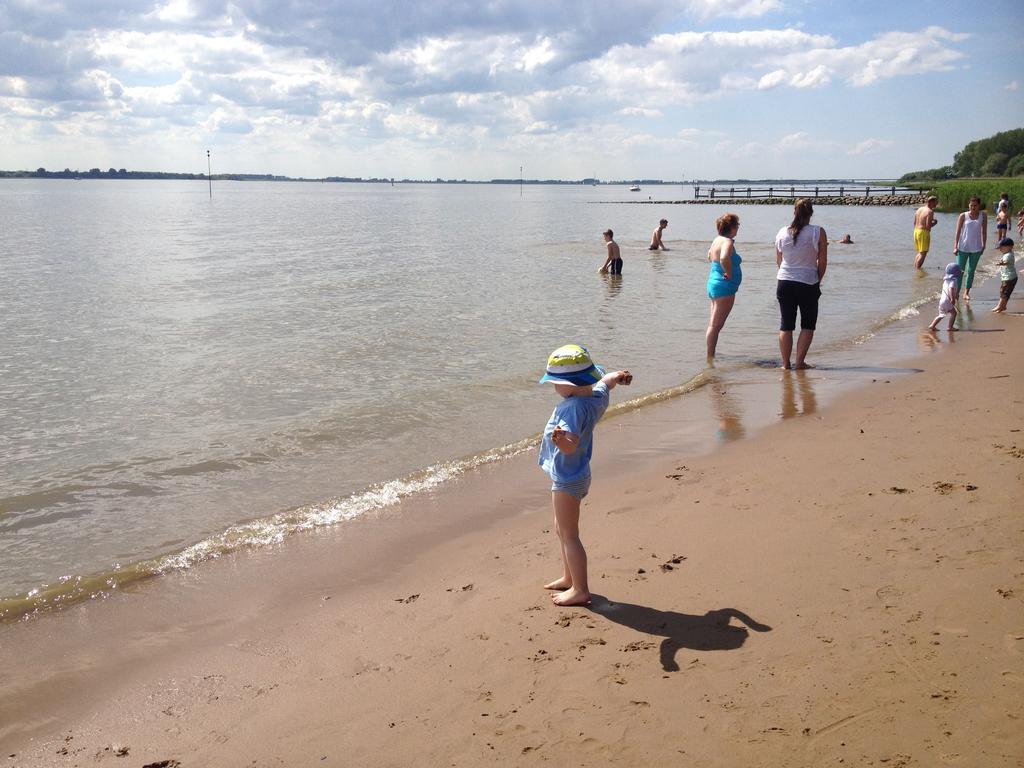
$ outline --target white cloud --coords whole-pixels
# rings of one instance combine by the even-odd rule
[[[829,71],[824,65],[819,65],[807,72],[794,74],[790,80],[790,84],[795,88],[801,89],[810,88],[818,88],[828,84],[832,80]]]
[[[661,110],[639,107],[626,107],[618,111],[618,114],[625,116],[655,117],[659,117],[663,114]]]
[[[656,102],[690,103],[709,98],[718,98],[735,90],[771,90],[786,86],[798,89],[823,88],[838,78],[853,86],[867,86],[886,79],[949,70],[964,56],[948,45],[966,39],[966,35],[952,33],[937,27],[930,27],[918,33],[886,33],[858,46],[841,46],[833,37],[795,29],[730,32],[682,33],[658,35],[642,46],[619,45],[588,65],[593,78],[618,99],[631,99],[645,105]]]
[[[808,149],[810,142],[809,134],[805,132],[797,132],[784,136],[776,143],[775,149],[780,152],[802,151]]]
[[[777,69],[762,76],[757,82],[756,88],[760,90],[768,90],[773,89],[783,84],[786,80],[787,74],[785,70],[781,69]]]
[[[784,126],[781,139],[731,140],[718,132],[676,126],[693,123],[688,107],[776,99],[789,90],[867,87],[891,78],[946,71],[964,60],[956,45],[966,37],[935,26],[916,32],[889,32],[852,45],[805,26],[700,32],[707,19],[758,19],[764,25],[785,8],[779,0],[572,0],[558,3],[466,3],[459,0],[437,0],[412,12],[402,0],[361,0],[298,4],[288,0],[121,0],[88,0],[83,8],[65,0],[0,4],[0,130],[9,143],[42,141],[45,133],[75,138],[116,137],[111,153],[135,138],[160,134],[161,145],[190,144],[216,137],[240,149],[261,146],[261,157],[293,150],[354,158],[372,144],[375,156],[415,158],[417,148],[494,157],[504,151],[561,153],[565,158],[624,157],[626,153],[703,153],[718,145],[738,160],[805,151],[860,155],[879,153],[890,145],[877,138],[831,145]]]
[[[696,17],[705,20],[716,17],[726,16],[738,18],[758,17],[782,9],[784,4],[778,0],[691,0],[685,4]]]
[[[1017,80],[1013,80],[1005,86],[1004,90],[1013,91],[1017,91],[1019,88],[1019,83]]]
[[[768,148],[761,142],[754,141],[740,142],[726,139],[717,143],[713,146],[712,154],[726,160],[728,165],[737,160],[747,160],[763,156]]]
[[[869,138],[854,145],[846,150],[848,155],[865,155],[878,153],[894,146],[894,141],[888,140]]]

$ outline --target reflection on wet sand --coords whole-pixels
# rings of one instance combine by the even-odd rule
[[[799,415],[809,415],[815,413],[817,409],[817,402],[811,378],[806,370],[794,370],[782,375],[782,389],[781,418],[786,419]]]
[[[719,426],[715,434],[717,439],[723,442],[727,442],[739,439],[745,436],[745,430],[742,423],[741,412],[736,400],[723,383],[715,383],[711,388],[713,405],[719,422]]]
[[[958,312],[958,316],[955,328],[959,330],[965,329],[973,326],[975,318],[972,306],[969,301],[962,301],[957,304]]]
[[[937,351],[944,342],[943,338],[940,338],[938,330],[925,329],[920,332],[918,336],[919,345],[924,351],[931,352]],[[956,331],[951,332],[945,331],[944,336],[950,343],[954,343],[956,339]]]

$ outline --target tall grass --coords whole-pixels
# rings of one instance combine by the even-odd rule
[[[1013,209],[1010,213],[1014,215],[1024,204],[1024,179],[964,179],[927,183],[913,183],[906,186],[929,191],[940,199],[936,210],[953,213],[967,210],[970,197],[976,196],[981,199],[983,209],[987,210],[990,215],[994,215],[993,203],[999,199],[1001,193],[1006,192],[1009,196]]]

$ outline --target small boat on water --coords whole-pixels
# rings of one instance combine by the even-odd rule
[[[636,184],[633,184],[629,189],[629,191],[634,192],[642,191],[641,190],[640,186]]]

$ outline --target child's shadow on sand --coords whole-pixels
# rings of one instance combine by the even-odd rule
[[[676,652],[681,648],[709,651],[738,649],[743,645],[749,635],[748,628],[757,632],[771,631],[771,627],[756,621],[743,612],[733,608],[711,610],[701,616],[657,609],[633,604],[613,602],[601,596],[592,595],[591,611],[619,624],[647,634],[664,637],[660,647],[660,658],[663,669],[670,672],[678,671],[679,667],[675,660]],[[735,618],[747,626],[737,627],[729,624],[730,618]]]

